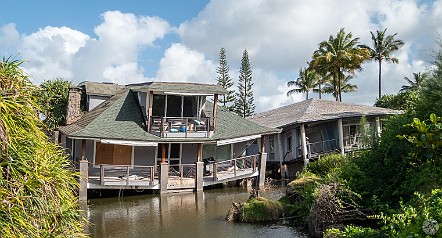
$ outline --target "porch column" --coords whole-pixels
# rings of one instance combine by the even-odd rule
[[[344,155],[345,151],[344,145],[343,130],[343,124],[342,119],[339,119],[338,122],[338,135],[339,147],[341,151],[341,154]]]
[[[151,122],[150,118],[152,117],[152,113],[153,97],[153,93],[151,90],[149,93],[149,104],[148,108],[147,123],[147,131],[150,132],[151,124]]]
[[[305,125],[303,124],[302,123],[300,127],[301,139],[301,146],[304,163],[304,166],[306,166],[309,162],[307,154],[307,144],[306,140]]]
[[[265,136],[261,136],[261,153],[259,170],[259,174],[258,189],[264,189],[265,185],[265,176],[266,168],[267,154],[265,151]]]
[[[213,131],[216,131],[216,127],[217,115],[218,99],[218,94],[214,94],[214,99],[213,114]]]
[[[281,177],[282,179],[286,179],[286,172],[283,166],[283,151],[282,142],[282,138],[281,133],[283,132],[279,132],[277,136],[278,142],[278,154],[280,165],[280,169]]]
[[[196,167],[196,174],[195,183],[196,191],[202,191],[203,189],[203,184],[204,168],[204,164],[201,160],[201,144],[197,144],[197,161],[195,165]]]
[[[160,194],[167,193],[168,177],[168,164],[167,164],[165,159],[166,155],[166,144],[163,143],[162,146],[162,160],[160,166]]]
[[[79,200],[80,202],[87,201],[87,194],[88,174],[88,162],[85,156],[86,150],[86,141],[87,140],[83,139],[81,144],[82,146],[82,150],[81,159],[79,163],[80,176],[79,187]]]
[[[380,136],[381,132],[381,126],[380,119],[379,117],[375,117],[376,134],[378,136]]]

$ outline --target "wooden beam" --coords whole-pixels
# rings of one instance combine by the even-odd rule
[[[201,151],[201,144],[199,144],[201,143],[197,144],[197,161],[199,162],[203,161],[201,159],[202,156]]]
[[[345,151],[344,145],[343,130],[343,121],[342,119],[338,119],[338,137],[339,145],[341,152],[342,155],[344,155]]]
[[[148,110],[147,121],[148,119],[147,123],[148,127],[147,125],[148,132],[150,132],[151,126],[152,109],[153,101],[153,91],[150,91],[149,94],[149,103]]]
[[[216,126],[217,116],[218,100],[218,94],[214,94],[214,99],[213,114],[213,129],[214,127],[213,131],[216,131]]]
[[[263,136],[265,135],[261,136],[261,146],[260,151],[261,153],[265,153],[265,136]]]
[[[85,155],[86,153],[86,140],[84,139],[81,140],[82,144],[82,150],[81,159],[82,161],[87,160]]]
[[[305,125],[303,124],[302,123],[300,128],[301,136],[301,143],[303,158],[305,167],[307,165],[309,161],[308,162],[307,151],[307,145],[306,138]]]
[[[166,163],[166,145],[164,142],[162,145],[162,155],[161,160],[162,158],[161,162],[162,164]]]

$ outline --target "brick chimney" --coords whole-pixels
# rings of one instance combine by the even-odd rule
[[[68,95],[68,99],[66,115],[66,125],[69,125],[77,121],[81,116],[81,110],[80,106],[81,102],[81,88],[77,87],[70,87],[69,90]]]

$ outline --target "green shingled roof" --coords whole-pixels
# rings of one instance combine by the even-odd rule
[[[86,94],[91,95],[106,96],[110,96],[114,95],[125,87],[126,86],[116,84],[114,83],[106,83],[92,82],[86,81],[81,83],[77,86],[81,87],[85,87]]]
[[[222,87],[218,85],[210,84],[200,84],[196,83],[178,82],[180,83],[174,82],[148,82],[150,83],[138,84],[128,85],[127,87],[137,91],[143,91],[148,92],[146,91],[163,92],[173,92],[190,93],[201,94],[199,93],[210,94],[225,94],[229,92]]]
[[[60,131],[72,137],[89,138],[122,139],[127,140],[151,140],[157,137],[146,132],[142,113],[137,100],[131,90],[126,89],[121,91],[89,112],[88,112],[76,122],[68,126],[60,127]]]
[[[84,138],[107,139],[136,140],[140,141],[161,142],[206,142],[256,135],[271,134],[279,132],[279,129],[270,128],[262,126],[234,114],[223,107],[219,107],[217,114],[217,126],[215,134],[209,138],[162,138],[146,132],[144,122],[143,115],[135,94],[131,89],[124,89],[86,114],[77,121],[71,125],[60,127],[59,130],[63,133],[71,137]],[[207,116],[212,116],[212,111],[213,103],[206,101],[206,108],[205,112]]]

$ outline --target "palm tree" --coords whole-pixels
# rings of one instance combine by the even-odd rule
[[[342,76],[343,80],[341,81],[340,82],[341,92],[345,93],[358,91],[357,90],[357,85],[353,84],[350,83],[350,80],[354,78],[354,75],[344,75]],[[326,82],[324,85],[323,91],[326,93],[330,93],[334,96],[336,96],[335,93],[336,93],[333,89],[333,87],[331,83],[330,82]]]
[[[397,58],[391,56],[391,54],[399,49],[405,43],[401,40],[394,39],[397,33],[391,35],[385,36],[387,28],[382,31],[377,30],[376,35],[370,31],[371,37],[372,38],[373,48],[365,45],[361,45],[362,48],[367,48],[370,52],[370,58],[373,60],[378,61],[379,73],[379,99],[381,96],[381,77],[382,61],[395,63],[399,63]]]
[[[291,81],[287,82],[287,87],[297,86],[297,88],[291,89],[287,92],[287,96],[289,96],[294,93],[301,93],[305,92],[306,94],[306,100],[308,100],[308,97],[309,91],[313,90],[317,85],[319,77],[319,76],[315,71],[306,69],[307,68],[301,68],[299,72],[299,78],[295,81]]]
[[[425,80],[428,78],[428,74],[427,73],[423,73],[419,72],[417,73],[413,73],[413,80],[409,79],[408,77],[404,77],[404,78],[408,83],[410,85],[403,85],[400,90],[400,92],[404,92],[417,91]]]
[[[351,74],[360,69],[363,62],[371,58],[368,49],[359,47],[358,44],[359,38],[353,38],[352,33],[346,34],[344,28],[341,28],[336,37],[330,36],[328,40],[319,43],[319,49],[313,53],[312,61],[310,63],[310,68],[324,72],[329,72],[333,80],[332,83],[332,87],[337,101],[341,101],[341,87],[338,82],[342,81],[342,72],[352,73]]]

